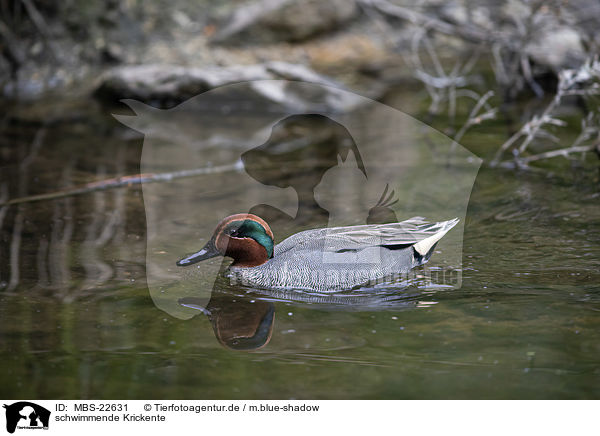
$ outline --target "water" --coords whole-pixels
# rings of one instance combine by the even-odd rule
[[[425,286],[418,279],[407,288],[325,297],[319,301],[299,295],[270,294],[233,287],[224,280],[198,279],[193,288],[181,290],[183,297],[167,303],[179,306],[187,319],[169,314],[149,291],[146,258],[147,219],[140,185],[11,206],[0,211],[0,339],[1,347],[0,396],[7,398],[196,398],[200,399],[297,398],[409,398],[597,398],[600,393],[600,193],[590,172],[577,179],[483,168],[478,173],[466,213],[460,290]],[[60,190],[98,180],[139,173],[143,138],[88,102],[71,102],[26,108],[11,108],[2,128],[0,194],[12,198]],[[215,211],[195,211],[195,223],[185,216],[169,225],[191,240],[189,249],[208,234],[192,224],[207,221],[206,227],[213,227],[212,215],[233,208],[237,195],[232,188],[229,196],[215,198]],[[204,300],[196,301],[195,291],[213,290],[207,317]],[[155,184],[167,192],[192,181]],[[210,186],[201,195],[216,195]],[[220,260],[205,267],[219,269]],[[167,253],[177,258],[177,246]],[[308,228],[316,224],[309,219],[303,225]],[[227,180],[219,175],[204,180]]]

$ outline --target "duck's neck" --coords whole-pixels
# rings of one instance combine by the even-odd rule
[[[240,239],[240,240],[232,238],[229,242],[227,249],[226,256],[232,257],[235,261],[230,266],[237,267],[255,267],[266,263],[269,259],[266,248],[257,242],[249,238]]]

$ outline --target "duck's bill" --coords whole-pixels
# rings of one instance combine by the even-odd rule
[[[184,258],[176,262],[176,266],[188,266],[204,260],[219,256],[222,254],[217,250],[212,241],[210,241],[206,246],[199,251]]]

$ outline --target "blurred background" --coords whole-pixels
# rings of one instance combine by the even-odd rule
[[[0,0],[0,356],[0,397],[19,398],[597,398],[600,391],[600,115],[598,108],[600,89],[600,5],[595,0],[513,1],[292,0],[162,1]],[[415,283],[400,294],[345,304],[335,300],[294,300],[285,295],[254,295],[216,282],[209,310],[184,322],[155,308],[146,284],[146,218],[140,182],[143,134],[118,122],[111,114],[133,115],[136,108],[119,101],[130,98],[159,109],[171,109],[199,94],[226,84],[265,79],[301,80],[346,89],[397,109],[440,131],[484,161],[472,191],[465,221],[461,289],[444,292]],[[245,123],[228,97],[210,109],[221,123],[203,140],[215,156],[238,149],[245,139],[224,134]],[[299,96],[287,89],[256,89],[262,100],[281,106]],[[285,157],[304,171],[323,170],[300,151]],[[356,103],[332,94],[327,111],[351,111]],[[206,188],[197,195],[209,200],[214,190]],[[275,180],[300,171],[272,174]],[[234,196],[217,200],[235,205]],[[181,303],[195,311],[193,299]]]

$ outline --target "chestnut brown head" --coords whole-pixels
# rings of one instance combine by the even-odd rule
[[[258,216],[250,214],[237,214],[226,217],[218,224],[210,241],[199,251],[185,257],[177,262],[177,266],[188,266],[198,262],[218,256],[226,256],[235,259],[231,266],[250,267],[261,265],[273,257],[274,247],[273,234],[267,223]]]

